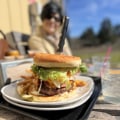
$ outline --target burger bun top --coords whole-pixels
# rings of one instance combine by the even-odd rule
[[[69,56],[61,54],[55,54],[41,53],[36,53],[34,57],[34,64],[36,64],[38,66],[50,68],[48,67],[52,68],[50,67],[57,67],[61,68],[68,67],[77,67],[81,65],[81,61],[80,57],[73,56]]]

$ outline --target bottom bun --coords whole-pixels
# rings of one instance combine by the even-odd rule
[[[76,96],[77,95],[76,88],[72,90],[68,91],[70,92],[65,92],[57,95],[51,96],[46,96],[38,95],[33,93],[27,94],[22,94],[23,89],[22,88],[21,86],[17,86],[17,91],[20,96],[23,100],[35,102],[51,102],[62,101]]]

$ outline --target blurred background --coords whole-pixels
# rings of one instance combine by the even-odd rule
[[[112,64],[116,66],[120,66],[120,14],[119,12],[120,10],[119,3],[120,5],[120,0],[108,1],[110,0],[52,0],[57,2],[62,7],[63,11],[66,15],[70,17],[70,21],[68,31],[67,37],[68,39],[74,55],[80,56],[84,61],[90,61],[92,56],[105,56],[107,50],[110,45],[112,47],[111,58],[111,60]],[[12,37],[16,35],[13,33],[17,33],[17,37],[20,34],[24,34],[24,38],[22,37],[21,39],[27,39],[30,35],[34,33],[34,31],[35,27],[39,24],[41,24],[41,19],[40,21],[39,15],[41,12],[42,6],[46,3],[50,1],[51,0],[0,0],[0,29],[4,32],[7,37],[7,39],[13,39]],[[1,35],[0,38],[2,37]]]

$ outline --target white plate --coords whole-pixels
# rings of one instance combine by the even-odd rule
[[[75,108],[83,104],[89,99],[92,94],[92,93],[91,91],[89,95],[84,97],[78,101],[75,102],[70,104],[56,107],[55,105],[54,107],[48,106],[31,106],[18,103],[17,103],[13,101],[8,99],[7,97],[3,96],[4,99],[9,103],[18,107],[20,107],[26,109],[34,110],[39,111],[54,111],[63,110],[67,110]]]
[[[1,89],[1,91],[2,95],[9,99],[10,100],[14,102],[26,105],[37,106],[55,106],[64,105],[76,102],[76,101],[80,100],[86,96],[89,96],[90,93],[93,92],[94,87],[94,83],[92,79],[93,78],[88,77],[78,76],[76,76],[76,79],[79,79],[87,82],[87,85],[82,87],[79,87],[78,91],[77,89],[77,95],[72,97],[73,98],[67,98],[67,99],[62,101],[48,102],[31,102],[22,100],[20,96],[18,94],[16,90],[16,87],[17,83],[13,83],[6,86]]]

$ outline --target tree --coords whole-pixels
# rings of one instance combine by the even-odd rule
[[[80,38],[83,39],[93,39],[94,37],[94,32],[92,28],[90,27],[91,28],[87,28],[85,32],[82,34]]]
[[[120,37],[120,24],[119,24],[117,25],[113,28],[113,30],[114,34],[118,37]]]
[[[112,26],[110,19],[106,18],[106,20],[105,18],[101,24],[101,26],[97,36],[98,36],[98,40],[99,39],[101,44],[113,41],[114,37]]]
[[[90,46],[91,45],[95,45],[97,43],[96,40],[96,36],[93,30],[94,29],[90,27],[86,29],[84,33],[83,31],[83,33],[80,38],[81,39],[85,41],[83,43]]]

